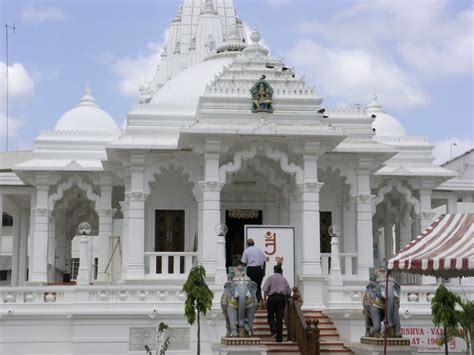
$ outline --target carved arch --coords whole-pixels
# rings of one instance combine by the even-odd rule
[[[390,192],[395,188],[400,194],[404,196],[406,201],[410,204],[414,206],[415,211],[421,211],[421,206],[419,200],[414,197],[410,189],[402,185],[401,181],[396,180],[392,179],[379,189],[378,193],[373,202],[376,207],[379,204],[383,201],[386,194]]]
[[[168,171],[173,169],[181,172],[183,176],[187,176],[187,180],[195,185],[197,181],[197,174],[186,164],[174,158],[166,159],[156,161],[150,166],[145,169],[144,180],[145,193],[150,193],[150,184],[156,180],[156,175],[161,175],[164,171]]]
[[[272,160],[279,162],[281,170],[291,175],[294,175],[297,183],[299,184],[303,182],[303,172],[302,168],[293,163],[289,163],[287,154],[276,149],[273,149],[269,143],[253,143],[249,148],[235,153],[233,161],[223,165],[219,169],[219,176],[221,184],[226,182],[227,174],[234,173],[240,170],[244,161],[255,157],[258,151],[264,151],[266,157]]]
[[[64,193],[75,185],[80,189],[84,191],[88,200],[93,201],[96,208],[97,203],[100,199],[100,195],[94,193],[92,184],[85,181],[79,176],[73,176],[64,181],[59,183],[57,187],[56,192],[49,196],[48,201],[48,209],[53,210],[56,202],[64,197]]]

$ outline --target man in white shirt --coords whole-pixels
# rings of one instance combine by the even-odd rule
[[[261,285],[263,278],[265,275],[265,257],[264,253],[260,249],[255,246],[253,239],[247,239],[247,247],[244,252],[241,259],[241,263],[245,264],[247,268],[247,275],[252,281],[256,282],[258,287],[256,295],[259,303],[262,299],[261,290]]]

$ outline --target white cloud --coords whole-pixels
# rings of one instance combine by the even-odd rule
[[[146,50],[133,58],[126,57],[113,60],[112,67],[113,72],[118,76],[118,89],[122,95],[130,97],[137,97],[139,93],[139,89],[145,81],[149,81],[152,79],[160,60],[160,54],[168,36],[169,29],[167,29],[162,36],[162,42],[152,42],[148,44]],[[112,54],[108,53],[101,57],[101,61],[107,61],[113,58]]]
[[[24,122],[22,119],[12,116],[9,113],[8,123],[9,143],[11,143],[14,139],[18,137],[18,133],[21,128],[24,124]],[[0,112],[0,141],[5,142],[6,132],[6,114],[2,112]],[[4,145],[0,147],[0,148],[0,149],[4,149]],[[11,144],[8,145],[11,147]]]
[[[435,157],[435,164],[441,164],[457,156],[458,156],[471,149],[474,148],[474,139],[470,139],[454,137],[453,137],[434,143],[435,147],[433,150],[433,154]],[[452,156],[450,155],[452,151]]]
[[[34,82],[31,76],[26,69],[21,63],[14,63],[11,65],[9,65],[8,76],[9,86],[9,99],[14,100],[21,97],[25,97],[31,95],[34,91]],[[6,95],[7,75],[7,68],[6,63],[0,61],[0,90],[3,103],[4,99],[4,95]]]
[[[311,40],[299,40],[289,53],[289,62],[296,65],[299,71],[307,73],[311,83],[315,84],[319,95],[332,97],[340,101],[363,104],[368,101],[374,91],[382,98],[386,107],[408,108],[426,104],[428,99],[417,83],[394,61],[381,55],[375,55],[369,51],[362,49],[344,49],[337,47],[327,47],[317,44]]]
[[[34,6],[30,4],[24,7],[22,14],[22,19],[26,22],[36,24],[51,21],[51,22],[56,21],[64,21],[68,19],[65,13],[60,9],[56,7],[52,6],[44,6],[46,5],[38,6]]]
[[[342,48],[362,48],[377,54],[386,53],[395,58],[413,74],[428,79],[455,74],[460,75],[473,73],[473,47],[472,24],[474,20],[474,9],[470,8],[462,9],[448,8],[449,2],[445,0],[427,1],[386,1],[380,0],[368,1],[360,0],[350,7],[327,20],[321,22],[313,21],[302,22],[296,28],[303,36],[318,35],[336,45]]]

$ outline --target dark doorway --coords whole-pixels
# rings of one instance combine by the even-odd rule
[[[170,252],[180,252],[184,251],[184,235],[185,217],[184,210],[155,210],[155,251]]]
[[[331,238],[328,232],[328,230],[332,223],[332,212],[325,212],[321,211],[320,214],[320,252],[323,253],[330,253],[331,251]]]
[[[244,225],[262,225],[262,210],[226,210],[226,224],[228,228],[228,231],[226,235],[226,267],[234,266],[239,262],[244,249]]]

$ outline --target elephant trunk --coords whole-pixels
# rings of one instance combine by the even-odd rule
[[[244,327],[246,308],[246,297],[245,293],[241,293],[239,296],[239,336],[243,337],[245,335],[244,332]]]

